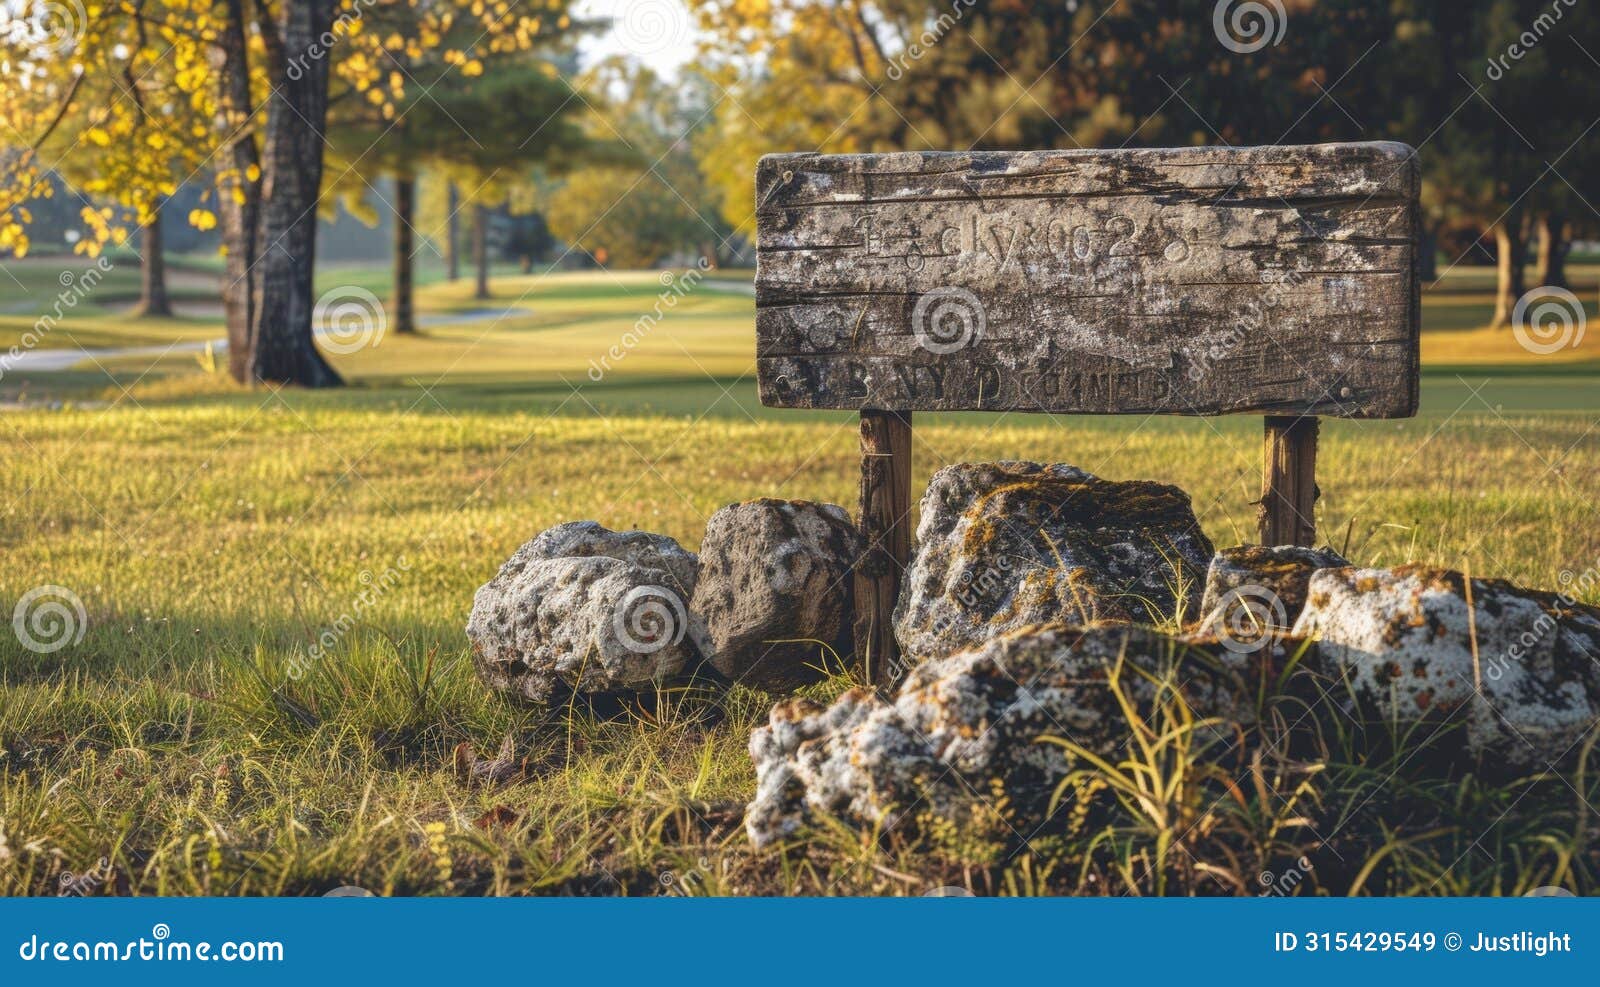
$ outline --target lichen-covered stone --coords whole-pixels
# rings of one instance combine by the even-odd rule
[[[906,574],[895,616],[896,635],[903,651],[915,660],[937,658],[976,646],[1020,627],[1052,622],[1085,623],[1102,620],[1160,621],[1197,615],[1201,578],[1214,552],[1193,514],[1188,496],[1176,487],[1141,481],[1111,482],[1066,465],[1003,462],[947,466],[934,475],[922,501],[916,553]]]
[[[542,703],[565,692],[602,693],[641,691],[694,670],[710,648],[703,626],[688,608],[696,580],[698,560],[669,537],[643,532],[613,532],[589,520],[550,528],[522,546],[476,594],[467,629],[478,674],[491,688]]]
[[[1199,612],[1203,628],[1214,631],[1222,631],[1261,619],[1263,632],[1285,632],[1294,625],[1304,607],[1308,583],[1312,574],[1320,569],[1349,566],[1350,562],[1333,549],[1292,546],[1241,546],[1218,550],[1209,566]],[[1235,611],[1242,606],[1250,611],[1243,619]]]
[[[691,610],[703,619],[713,647],[712,665],[730,680],[775,693],[820,680],[826,673],[829,652],[838,657],[850,654],[853,599],[851,569],[862,550],[862,538],[842,507],[808,502],[765,499],[725,507],[710,518],[699,552],[701,565]]]
[[[757,773],[757,791],[745,817],[748,833],[759,846],[789,837],[822,814],[867,829],[925,815],[946,820],[961,820],[979,799],[1004,801],[1009,823],[1025,834],[1044,821],[1054,789],[1068,771],[1073,758],[1061,745],[1039,741],[1046,736],[1064,737],[1101,756],[1115,757],[1130,737],[1130,727],[1109,684],[1113,674],[1142,716],[1151,716],[1161,689],[1136,669],[1173,684],[1198,716],[1223,716],[1247,723],[1253,716],[1252,671],[1241,657],[1223,649],[1195,646],[1134,624],[1075,627],[1058,624],[1027,629],[989,641],[982,647],[916,666],[891,704],[864,689],[851,690],[827,707],[808,700],[791,700],[773,708],[768,725],[754,730],[749,748]]]
[[[1465,749],[1511,767],[1544,767],[1568,753],[1600,717],[1600,611],[1555,594],[1523,589],[1501,580],[1472,579],[1470,611],[1461,573],[1413,565],[1390,569],[1322,569],[1311,575],[1306,606],[1294,630],[1316,639],[1319,666],[1342,682],[1336,696],[1347,691],[1356,712],[1397,725],[1449,719],[1465,721]]]

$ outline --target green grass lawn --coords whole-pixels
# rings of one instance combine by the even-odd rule
[[[1156,838],[1134,820],[1111,817],[1108,837],[1019,848],[987,833],[927,847],[827,831],[788,851],[754,852],[735,820],[754,783],[744,746],[771,701],[741,688],[713,706],[694,699],[608,719],[514,708],[488,695],[472,674],[463,629],[473,592],[524,539],[575,517],[664,532],[695,548],[713,510],[760,495],[853,503],[858,441],[851,416],[766,411],[754,400],[752,298],[735,289],[701,285],[598,382],[588,368],[654,304],[662,285],[654,273],[497,277],[493,302],[471,300],[469,281],[428,283],[419,300],[427,315],[511,307],[505,319],[443,322],[334,361],[352,386],[322,393],[237,389],[191,353],[91,361],[69,372],[0,378],[0,438],[11,452],[0,475],[0,598],[6,608],[36,586],[58,584],[81,598],[89,620],[81,641],[41,656],[0,632],[0,893],[49,893],[105,858],[115,875],[103,893],[314,894],[348,883],[385,893],[912,893],[956,883],[985,892],[1089,892],[1137,887]],[[1541,359],[1480,326],[1489,311],[1480,285],[1428,295],[1423,415],[1403,422],[1327,422],[1322,443],[1320,530],[1360,562],[1426,561],[1548,588],[1600,559],[1599,340]],[[1311,782],[1317,832],[1291,825],[1226,865],[1249,879],[1316,844],[1338,858],[1305,885],[1306,892],[1515,893],[1543,884],[1593,885],[1593,778],[1540,776],[1509,786],[1439,783],[1376,763],[1350,763]],[[1070,462],[1110,478],[1155,478],[1183,485],[1218,546],[1251,540],[1260,468],[1260,421],[931,414],[918,422],[914,483],[947,462],[1008,457]],[[112,303],[77,308],[45,345],[136,346],[221,335],[213,320],[133,321]],[[509,735],[523,770],[508,787],[474,788],[455,773],[458,744],[488,755]],[[24,291],[0,277],[4,302],[53,297],[57,267],[27,261]],[[298,682],[285,669],[346,614],[356,626]],[[14,345],[38,317],[0,306],[0,348]],[[1270,785],[1239,795],[1259,815],[1282,814],[1283,791]],[[380,274],[327,271],[323,284],[359,283],[382,293]],[[1574,271],[1591,302],[1600,267]]]

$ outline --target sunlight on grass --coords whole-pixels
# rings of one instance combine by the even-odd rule
[[[1156,820],[1118,813],[1112,776],[1079,773],[1078,829],[1017,856],[1001,821],[915,847],[825,826],[799,851],[756,853],[737,821],[754,779],[743,747],[771,701],[741,689],[717,702],[691,696],[608,720],[518,708],[491,697],[473,676],[463,629],[473,592],[519,544],[544,527],[579,517],[664,532],[696,548],[707,516],[728,503],[769,495],[855,505],[859,440],[852,416],[770,412],[754,407],[751,298],[734,290],[697,288],[596,382],[588,370],[656,302],[657,273],[498,278],[493,302],[473,301],[464,282],[426,288],[424,312],[514,309],[507,317],[442,324],[338,360],[354,386],[332,394],[238,388],[188,354],[114,364],[115,385],[97,370],[0,382],[23,406],[0,415],[0,433],[13,451],[0,475],[0,599],[12,601],[41,583],[70,588],[89,617],[81,642],[39,655],[0,633],[0,893],[48,893],[105,857],[116,875],[102,893],[310,894],[353,883],[384,893],[912,893],[950,883],[1003,893],[1173,887],[1210,878],[1152,847],[1174,821],[1195,820],[1216,779],[1176,774],[1182,799]],[[1556,405],[1593,414],[1592,381],[1581,362],[1546,377],[1502,378],[1502,366],[1545,370],[1494,335],[1468,330],[1428,337],[1428,358],[1483,366],[1478,377],[1446,370],[1429,382],[1440,410],[1413,421],[1325,423],[1319,468],[1321,536],[1362,563],[1432,562],[1548,588],[1600,557],[1600,436],[1586,414],[1517,411]],[[1114,419],[1003,415],[926,415],[915,434],[914,487],[945,463],[1013,457],[1071,463],[1112,479],[1158,478],[1189,490],[1205,531],[1220,547],[1253,539],[1261,438],[1259,419]],[[1423,876],[1468,848],[1480,819],[1524,792],[1532,815],[1512,813],[1494,833],[1507,866],[1551,884],[1571,875],[1569,832],[1586,825],[1567,781],[1540,778],[1519,788],[1440,790],[1406,780],[1409,804],[1440,831],[1422,844],[1403,833],[1340,849],[1359,858],[1307,887],[1435,893],[1515,893],[1501,868],[1475,859],[1443,881]],[[1381,775],[1352,747],[1316,787],[1284,764],[1255,765],[1272,797],[1329,805],[1370,792]],[[62,328],[87,344],[168,332],[101,313]],[[399,573],[302,677],[288,672],[390,570]],[[482,784],[458,766],[495,755],[509,736],[515,769],[500,784]],[[1275,826],[1283,810],[1246,800],[1228,832]],[[1252,859],[1220,884],[1250,893]],[[1263,859],[1291,846],[1260,837]],[[838,679],[812,690],[825,698],[849,684]],[[55,410],[40,395],[78,401]]]

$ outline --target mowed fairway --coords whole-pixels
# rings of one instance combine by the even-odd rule
[[[424,330],[333,359],[352,386],[324,393],[237,389],[192,350],[157,357],[87,357],[68,373],[8,373],[1,379],[0,598],[6,610],[37,586],[63,586],[82,600],[88,619],[82,638],[42,654],[0,632],[0,893],[46,893],[107,859],[105,893],[314,894],[348,883],[385,893],[917,893],[983,868],[1011,892],[1060,887],[1016,860],[965,844],[906,859],[836,833],[799,858],[750,850],[731,810],[754,786],[744,744],[771,701],[738,689],[709,723],[675,708],[602,720],[510,707],[477,684],[462,630],[475,590],[520,543],[547,526],[579,517],[666,533],[695,548],[707,517],[724,504],[766,495],[854,504],[857,435],[852,416],[768,411],[756,403],[748,272],[718,272],[666,307],[662,276],[650,273],[497,277],[493,301],[472,301],[469,281],[423,288]],[[1362,563],[1430,562],[1552,589],[1600,562],[1600,331],[1560,354],[1533,356],[1508,333],[1483,330],[1489,298],[1475,271],[1425,297],[1423,415],[1404,422],[1327,422],[1322,433],[1320,533]],[[1188,489],[1206,532],[1219,547],[1253,539],[1261,440],[1259,419],[1059,419],[1021,415],[919,416],[914,483],[946,463],[1010,457],[1072,463],[1109,478],[1156,478]],[[47,334],[43,347],[148,346],[220,336],[214,315],[136,323],[92,297]],[[23,339],[55,294],[56,266],[14,284],[0,320],[0,356]],[[1453,870],[1370,890],[1405,892],[1514,891],[1476,854]],[[523,770],[509,787],[468,786],[455,773],[459,744],[489,756],[510,734]],[[1444,865],[1483,833],[1482,821],[1436,837]],[[1572,273],[1590,303],[1600,269],[1578,265]],[[328,271],[323,285],[362,283],[371,271]],[[289,676],[330,628],[328,656]],[[1538,861],[1514,873],[1553,884]],[[1463,803],[1462,819],[1493,810]]]

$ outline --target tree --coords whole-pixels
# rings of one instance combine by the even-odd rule
[[[152,206],[150,217],[141,228],[139,247],[141,262],[141,295],[135,314],[140,317],[169,317],[173,314],[167,290],[165,274],[164,240],[162,233],[164,200]]]
[[[92,166],[118,202],[144,220],[163,185],[158,176],[179,153],[216,160],[217,196],[227,260],[223,296],[230,338],[230,370],[241,380],[325,386],[341,383],[313,342],[315,224],[323,177],[324,144],[332,78],[340,81],[341,91],[395,116],[408,82],[392,66],[398,55],[413,57],[426,49],[467,75],[481,70],[484,54],[529,49],[543,33],[566,30],[565,0],[547,0],[542,11],[514,9],[510,0],[475,0],[469,5],[431,0],[134,0],[120,4],[86,4],[84,21],[60,38],[16,31],[6,36],[0,68],[15,99],[2,111],[17,132],[31,136],[17,149],[0,198],[0,246],[26,250],[24,213],[45,169],[38,154],[66,114],[88,106],[105,118],[101,129],[120,138],[94,148]],[[166,60],[173,70],[160,76],[162,105],[189,105],[204,125],[175,146],[149,140],[162,132],[161,114],[144,114],[141,103],[115,91],[116,79]],[[86,215],[89,250],[126,237],[126,230],[102,214]],[[413,11],[413,33],[366,31],[364,25],[400,8]],[[22,17],[48,23],[45,0],[19,0]],[[456,48],[443,40],[456,27],[473,40]],[[84,153],[75,137],[62,152],[67,156]],[[216,216],[201,209],[197,223],[216,223]]]
[[[604,263],[619,267],[650,267],[675,251],[696,251],[712,261],[730,230],[707,205],[713,197],[691,150],[697,125],[709,116],[710,99],[690,81],[669,88],[650,69],[611,58],[592,69],[582,82],[598,112],[590,122],[591,131],[615,136],[591,167],[562,180],[543,182],[538,195],[552,235]],[[544,178],[555,178],[558,174],[546,170]]]
[[[382,172],[394,177],[394,291],[389,322],[396,332],[414,332],[413,274],[416,224],[416,182],[423,169],[432,165],[455,173],[470,172],[489,179],[526,174],[535,165],[564,169],[582,160],[590,144],[575,121],[585,107],[551,62],[517,50],[490,61],[485,69],[468,74],[428,61],[425,54],[405,67],[413,83],[393,120],[366,109],[373,104],[355,104],[342,114],[333,137],[336,157],[360,163],[366,171]],[[479,297],[487,297],[487,273],[480,264]]]

